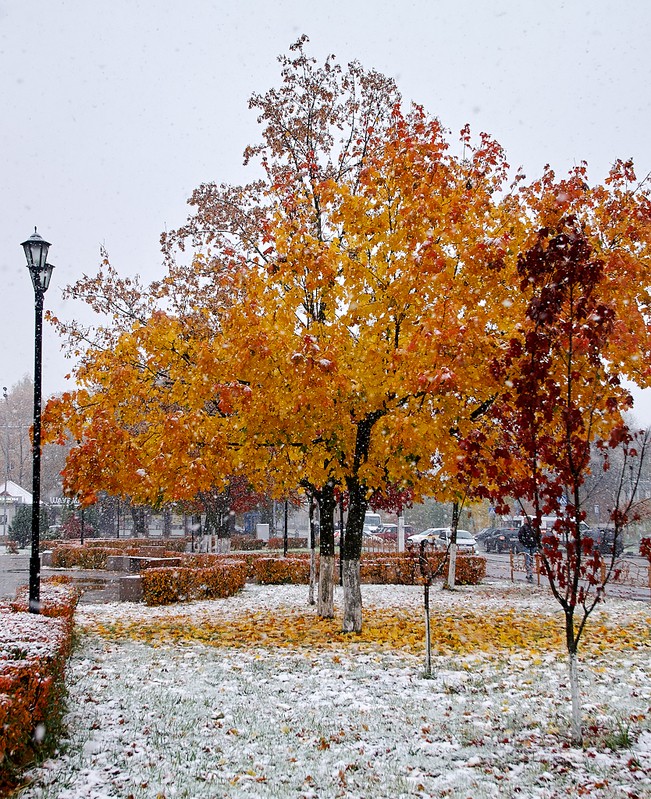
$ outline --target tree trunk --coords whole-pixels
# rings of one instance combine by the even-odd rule
[[[138,538],[147,536],[146,511],[145,507],[131,505],[130,508],[133,525],[133,537]]]
[[[362,607],[360,577],[360,562],[362,549],[364,517],[368,506],[367,487],[360,482],[359,474],[363,464],[367,461],[370,444],[371,431],[377,420],[383,416],[386,411],[378,410],[366,415],[357,425],[354,460],[351,472],[346,478],[346,486],[349,498],[349,509],[342,558],[342,565],[344,596],[343,632],[362,632]]]
[[[323,618],[334,618],[334,584],[335,562],[334,556],[325,556],[321,553],[319,565],[318,615]]]
[[[583,741],[582,734],[582,726],[581,709],[578,679],[578,670],[577,653],[574,651],[569,653],[569,672],[571,692],[572,711],[571,728],[571,738],[573,745],[578,747],[582,745]]]
[[[343,624],[343,632],[353,632],[360,633],[362,629],[362,602],[360,580],[360,563],[359,559],[344,559],[343,564],[344,611]]]
[[[360,563],[362,547],[364,518],[367,507],[366,490],[355,477],[347,478],[347,485],[349,496],[349,509],[342,558],[342,567],[344,602],[343,632],[361,632],[362,626],[362,607],[360,577]]]
[[[163,522],[163,538],[170,538],[172,530],[172,511],[170,507],[165,507],[162,512]]]
[[[339,500],[339,531],[340,535],[339,544],[339,584],[343,586],[343,574],[342,570],[343,566],[343,557],[342,553],[345,543],[344,514],[344,503],[343,492]],[[651,575],[651,564],[650,566],[650,577]],[[650,585],[651,583],[651,576],[650,578]]]
[[[457,533],[459,518],[459,504],[454,501],[453,506],[450,539],[450,543],[448,552],[449,556],[448,578],[447,579],[446,587],[452,590],[455,588],[456,574],[457,537]]]
[[[283,556],[287,558],[288,548],[288,501],[286,498],[284,501],[284,516],[283,539]],[[275,501],[274,503],[274,515],[275,513]]]
[[[448,575],[445,587],[451,590],[455,589],[456,571],[456,564],[457,546],[456,542],[451,542],[449,546],[448,557],[449,557],[448,570]]]
[[[309,504],[309,534],[310,538],[309,542],[310,546],[310,564],[309,587],[308,603],[311,605],[315,604],[314,590],[315,586],[315,521],[314,517],[315,513],[315,498],[311,494]]]
[[[581,709],[578,678],[578,668],[577,649],[578,641],[575,635],[574,626],[574,606],[570,605],[564,609],[565,611],[565,624],[566,644],[568,655],[568,661],[571,697],[572,714],[571,721],[571,740],[573,745],[578,746],[582,746],[582,728]]]
[[[334,576],[335,572],[334,513],[336,506],[336,502],[333,483],[328,481],[317,495],[319,503],[320,533],[320,547],[318,605],[318,615],[323,618],[334,618]]]

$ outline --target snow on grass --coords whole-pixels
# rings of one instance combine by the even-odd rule
[[[233,799],[277,797],[319,798],[483,797],[651,797],[651,651],[645,643],[592,653],[581,668],[587,748],[577,750],[568,746],[569,707],[565,660],[561,649],[535,653],[526,648],[489,652],[475,651],[435,657],[432,679],[423,679],[423,656],[402,647],[351,642],[334,646],[216,646],[180,636],[153,646],[133,638],[138,622],[194,628],[218,619],[237,621],[248,614],[271,615],[280,624],[287,614],[306,608],[307,588],[290,586],[248,586],[240,595],[224,600],[156,608],[125,604],[79,606],[77,621],[84,633],[69,667],[68,737],[58,757],[32,773],[33,782],[21,799],[131,799],[227,797]],[[469,611],[489,618],[507,605],[517,613],[563,621],[546,592],[501,584],[431,594],[432,613],[451,620]],[[365,614],[394,607],[422,617],[422,588],[394,586],[363,586]],[[607,626],[649,624],[649,606],[614,600],[604,606],[597,623]],[[122,632],[112,633],[110,626],[118,621]]]

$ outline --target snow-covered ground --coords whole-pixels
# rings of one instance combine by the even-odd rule
[[[450,591],[431,590],[434,654],[432,678],[425,679],[423,645],[414,643],[414,630],[422,626],[422,587],[363,586],[366,619],[378,618],[391,632],[382,637],[380,627],[369,639],[335,636],[338,621],[316,624],[318,632],[301,645],[299,632],[315,611],[306,606],[306,587],[250,586],[231,599],[158,608],[127,604],[81,605],[77,621],[83,633],[69,667],[68,735],[57,756],[29,775],[33,781],[20,799],[132,799],[292,797],[298,799],[437,797],[651,797],[651,610],[648,604],[609,600],[595,619],[609,645],[587,645],[580,672],[586,736],[584,749],[571,748],[568,742],[569,706],[565,659],[561,647],[545,645],[544,630],[561,626],[562,617],[548,593],[536,588],[501,583]],[[533,629],[529,645],[494,620],[520,620]],[[476,646],[478,631],[489,639],[499,628],[501,639],[492,646]],[[458,626],[454,652],[445,645],[444,628]],[[286,641],[268,632],[288,624]]]

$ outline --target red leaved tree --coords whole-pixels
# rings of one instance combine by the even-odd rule
[[[572,740],[578,744],[582,738],[576,655],[590,614],[604,597],[606,585],[616,572],[617,543],[625,524],[633,518],[633,497],[649,442],[647,433],[632,433],[623,422],[622,413],[631,407],[630,394],[622,387],[620,377],[636,368],[640,352],[648,343],[644,283],[631,279],[636,268],[646,268],[645,248],[631,246],[631,238],[610,236],[617,221],[611,218],[611,226],[595,223],[594,206],[585,188],[571,181],[577,207],[582,200],[584,213],[555,214],[545,205],[548,224],[540,228],[530,247],[519,257],[520,290],[526,305],[523,321],[501,359],[491,365],[505,387],[478,429],[465,440],[466,458],[463,466],[470,475],[480,459],[491,476],[491,485],[484,479],[482,492],[498,502],[498,510],[506,513],[506,498],[519,500],[538,537],[540,561],[552,592],[564,612],[572,698]],[[602,468],[609,469],[613,450],[622,450],[621,471],[610,519],[614,537],[612,554],[605,556],[599,551],[585,521],[589,498],[585,480],[597,461],[590,456],[595,446],[602,454]],[[648,230],[649,206],[642,197],[638,205],[640,232]],[[553,530],[541,529],[542,515],[558,516]]]

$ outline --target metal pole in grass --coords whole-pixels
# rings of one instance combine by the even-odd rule
[[[48,288],[54,266],[47,263],[47,256],[50,245],[37,232],[36,227],[31,237],[22,243],[34,290],[35,300],[35,349],[32,459],[33,470],[31,552],[29,567],[29,612],[38,614],[40,610],[40,479],[41,465],[41,387],[42,365],[42,324],[44,295]]]
[[[424,552],[425,542],[424,540],[420,542],[419,563],[421,574],[425,579],[424,588],[425,629],[426,641],[426,659],[424,676],[429,679],[432,673],[431,666],[431,641],[430,618],[429,589],[430,589],[431,575],[429,564]]]
[[[430,585],[428,580],[424,586],[425,623],[426,633],[426,653],[425,676],[429,678],[432,672],[431,667],[431,641],[430,618],[429,593]]]

